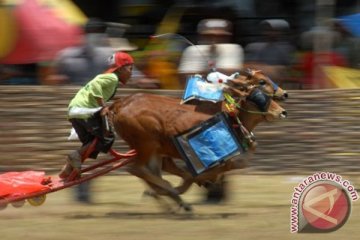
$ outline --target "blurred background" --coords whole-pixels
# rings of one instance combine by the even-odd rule
[[[182,53],[190,44],[178,36],[151,38],[151,36],[167,33],[175,33],[187,38],[194,44],[200,43],[198,24],[201,20],[210,18],[225,19],[231,22],[231,36],[226,41],[240,46],[244,54],[239,67],[248,66],[257,66],[270,75],[281,85],[288,89],[350,88],[358,86],[359,64],[359,13],[360,3],[356,0],[305,0],[293,1],[285,0],[267,1],[263,0],[221,1],[161,1],[139,0],[135,1],[109,0],[105,4],[101,1],[71,0],[58,1],[42,0],[1,0],[0,11],[1,36],[0,43],[0,84],[9,85],[22,84],[41,85],[80,84],[77,80],[67,80],[52,77],[56,68],[55,60],[60,50],[81,45],[88,41],[96,42],[97,35],[87,37],[84,27],[89,19],[95,19],[107,23],[107,29],[103,33],[113,41],[106,41],[117,49],[130,50],[136,59],[137,73],[129,87],[170,89],[181,89],[178,68]],[[269,42],[276,43],[270,52]]]
[[[283,88],[289,91],[290,98],[281,104],[290,113],[286,121],[259,126],[255,132],[259,145],[257,152],[247,171],[266,174],[283,173],[289,174],[331,170],[347,173],[357,173],[360,167],[357,163],[360,153],[358,146],[359,132],[358,118],[360,114],[359,108],[360,64],[360,0],[250,0],[192,1],[110,0],[106,1],[94,0],[90,2],[85,0],[0,0],[0,7],[0,129],[0,171],[36,169],[57,172],[63,163],[64,156],[79,143],[66,140],[71,127],[66,118],[67,104],[80,87],[101,71],[101,65],[114,50],[128,51],[134,56],[136,69],[132,79],[124,88],[118,89],[119,96],[141,91],[181,97],[183,89],[181,79],[183,74],[192,74],[194,70],[186,68],[185,54],[190,45],[212,44],[210,35],[198,24],[205,19],[223,19],[230,23],[226,33],[226,40],[218,40],[226,47],[231,44],[236,49],[224,57],[224,62],[237,63],[226,71],[231,71],[246,67],[261,69]],[[95,73],[86,64],[96,58],[99,68]],[[86,78],[71,77],[80,69],[86,69]],[[127,150],[127,145],[119,139],[115,147],[123,151]],[[204,54],[196,51],[193,55]]]
[[[236,239],[244,234],[257,235],[256,239],[304,239],[303,235],[279,237],[288,232],[290,198],[302,175],[323,171],[334,172],[354,178],[359,174],[360,103],[360,0],[127,0],[0,0],[0,172],[34,170],[56,175],[64,163],[66,155],[81,144],[77,141],[67,141],[71,127],[67,119],[67,108],[70,100],[79,89],[107,67],[106,60],[116,50],[128,51],[135,58],[135,67],[132,78],[125,86],[117,90],[117,96],[125,96],[139,91],[179,97],[183,94],[186,76],[197,73],[206,74],[212,66],[227,74],[249,67],[261,70],[290,94],[289,98],[280,104],[288,111],[288,119],[278,122],[261,124],[254,131],[258,144],[257,150],[247,168],[229,178],[237,177],[238,181],[231,181],[230,205],[211,208],[196,206],[201,211],[188,221],[178,221],[188,218],[176,217],[169,221],[169,215],[161,215],[153,205],[139,208],[139,197],[143,188],[127,178],[111,178],[122,173],[121,169],[95,181],[100,187],[95,187],[94,196],[97,208],[78,208],[63,201],[70,189],[55,193],[47,208],[37,214],[31,210],[23,212],[12,210],[1,214],[4,225],[12,227],[1,228],[3,239],[17,239],[36,235],[36,239],[63,239],[64,233],[70,239],[119,239],[118,230],[137,237],[127,239],[143,239],[155,234],[160,239],[168,239],[168,235],[162,235],[166,228],[176,240],[211,235],[205,239]],[[354,211],[349,228],[339,232],[337,239],[357,239],[359,215]],[[126,143],[118,138],[113,148],[122,152],[129,150]],[[316,236],[310,239],[330,239],[330,235]],[[200,229],[198,220],[210,220]],[[42,217],[50,212],[52,219]],[[203,199],[202,192],[195,199]]]

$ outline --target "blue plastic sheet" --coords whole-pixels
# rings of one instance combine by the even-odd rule
[[[207,82],[199,76],[195,75],[188,78],[186,86],[183,97],[183,102],[185,102],[193,99],[204,100],[215,102],[218,102],[223,100],[223,93],[221,85],[217,84],[209,83]]]
[[[245,152],[239,141],[240,141],[239,135],[234,130],[230,124],[227,114],[222,111],[211,118],[174,137],[174,141],[175,145],[191,170],[195,176],[196,175],[200,174],[210,168],[211,168]]]
[[[206,167],[208,167],[213,164],[221,160],[230,154],[238,150],[238,145],[236,141],[232,135],[229,131],[224,122],[219,122],[211,127],[200,133],[196,136],[190,139],[189,138],[189,143],[192,148],[195,152],[198,157]]]

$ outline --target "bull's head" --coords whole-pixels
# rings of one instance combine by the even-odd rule
[[[269,121],[277,119],[286,118],[287,114],[286,110],[282,108],[279,104],[272,99],[272,97],[265,93],[261,87],[253,85],[249,85],[246,80],[242,79],[238,79],[235,81],[230,81],[226,82],[226,86],[224,89],[225,95],[228,94],[231,96],[231,99],[226,99],[230,104],[234,105],[239,111],[251,114],[261,115],[265,117],[265,119]]]
[[[246,70],[241,70],[239,75],[234,79],[230,81],[237,82],[241,85],[249,85],[247,86],[253,85],[257,87],[261,90],[267,95],[271,97],[276,100],[280,100],[282,101],[288,98],[288,93],[271,80],[269,77],[264,74],[263,74],[261,70],[245,69]]]

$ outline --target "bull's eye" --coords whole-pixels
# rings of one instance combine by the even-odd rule
[[[266,84],[266,81],[263,79],[262,78],[259,82],[260,85],[263,86]]]

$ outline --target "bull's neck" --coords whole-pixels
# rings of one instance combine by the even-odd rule
[[[236,113],[243,125],[248,131],[253,131],[253,130],[260,122],[264,121],[264,117],[261,115],[245,112],[246,111],[237,110]],[[228,112],[228,110],[225,105],[225,100],[222,104],[222,111],[224,111]]]
[[[245,112],[241,111],[240,111],[238,115],[240,120],[245,128],[249,131],[253,131],[258,124],[264,120],[264,119],[263,115],[259,115]]]
[[[260,122],[264,121],[264,119],[263,115],[256,114],[250,113],[243,111],[235,110],[235,114],[237,115],[244,126],[248,131],[252,131]],[[213,115],[221,111],[229,112],[226,106],[224,101],[220,103],[215,103],[209,104],[209,102],[199,102],[195,107],[195,111],[200,112],[201,112]]]

